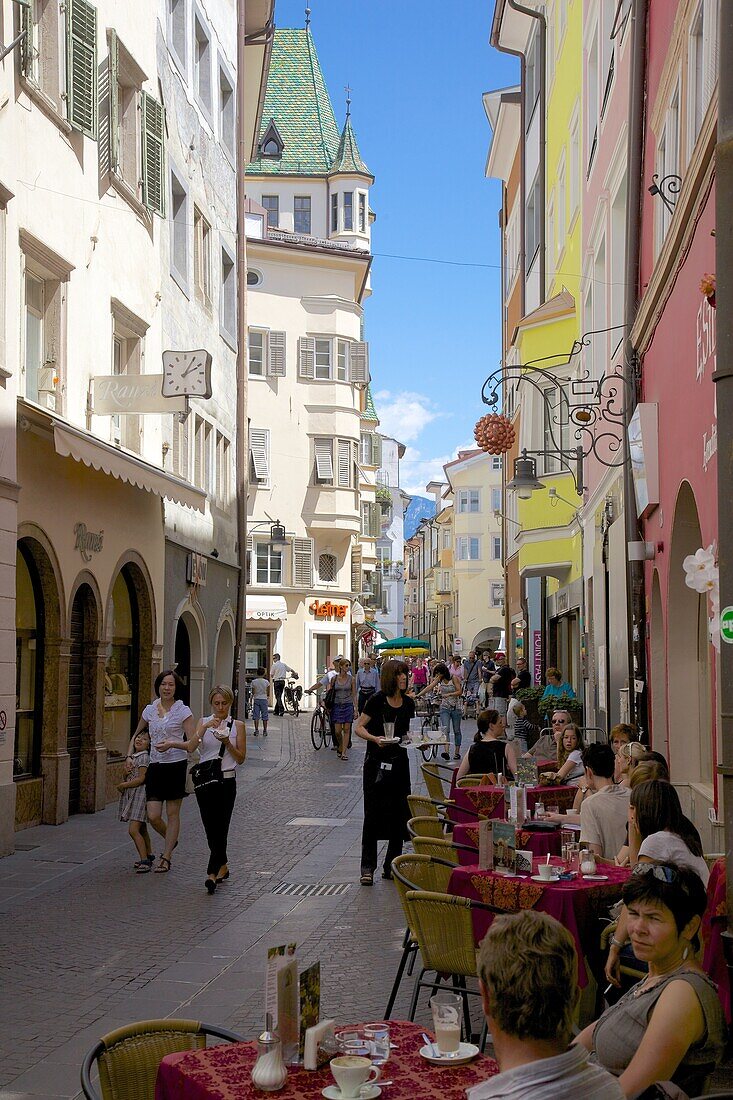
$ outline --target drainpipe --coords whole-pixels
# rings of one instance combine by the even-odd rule
[[[716,300],[720,307],[716,312],[717,334],[717,365],[713,375],[717,406],[718,442],[718,553],[720,578],[721,610],[733,605],[733,516],[730,505],[730,487],[733,470],[733,230],[730,219],[730,206],[733,193],[733,67],[721,60],[718,89],[718,138],[715,156],[716,190]],[[733,648],[723,640],[719,663],[718,695],[721,725],[720,735],[721,755],[717,770],[722,777],[722,786],[727,877],[728,929],[723,935],[726,957],[729,966],[733,965]],[[733,49],[733,4],[720,4],[719,19],[719,58],[731,58]]]
[[[628,425],[638,400],[638,357],[629,335],[638,309],[641,219],[642,215],[645,118],[646,45],[648,0],[634,0],[627,159],[626,280],[624,315],[627,336],[624,349],[623,366],[628,392],[632,396],[625,406],[623,444],[624,450],[623,481],[624,521],[626,545],[639,540],[639,527],[628,441]],[[644,563],[627,561],[627,651],[629,716],[632,723],[637,725],[640,736],[646,733],[646,689],[638,705],[634,682],[637,678],[645,682],[646,651],[644,601]]]

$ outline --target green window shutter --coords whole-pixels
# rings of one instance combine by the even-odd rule
[[[25,32],[25,36],[22,41],[20,47],[20,61],[21,71],[23,75],[27,76],[31,75],[34,50],[34,33],[33,12],[31,6],[23,6],[19,8],[20,16],[20,31]]]
[[[110,116],[109,123],[110,170],[116,172],[119,166],[119,46],[116,31],[112,29],[109,33],[109,55],[108,60]]]
[[[372,464],[376,467],[380,467],[382,462],[382,441],[381,436],[376,433],[372,434]]]
[[[67,117],[71,126],[92,138],[97,138],[97,9],[85,0],[67,0],[66,9],[67,93]]]
[[[378,503],[371,503],[368,505],[369,511],[369,536],[373,538],[378,538],[381,533],[381,510]]]
[[[165,147],[164,143],[165,125],[165,112],[162,104],[143,90],[142,97],[142,201],[147,208],[163,217],[165,216]]]

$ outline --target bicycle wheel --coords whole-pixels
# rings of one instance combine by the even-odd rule
[[[315,750],[319,750],[325,742],[325,732],[323,726],[323,716],[320,710],[317,708],[312,717],[310,731],[312,744]]]

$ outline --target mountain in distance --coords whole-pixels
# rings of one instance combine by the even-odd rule
[[[412,496],[404,515],[404,538],[407,539],[414,535],[422,519],[434,517],[436,511],[436,507],[434,499],[420,496]]]

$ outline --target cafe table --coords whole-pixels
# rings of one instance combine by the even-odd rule
[[[607,864],[598,864],[598,873],[607,877],[600,880],[577,876],[572,879],[546,883],[537,882],[525,874],[509,876],[495,871],[481,870],[477,865],[459,866],[451,873],[448,890],[451,894],[487,903],[510,914],[528,908],[546,913],[557,919],[574,937],[578,958],[578,983],[582,990],[589,982],[588,963],[594,971],[600,962],[600,934],[599,917],[607,913],[609,906],[620,898],[622,888],[630,874],[630,869]],[[476,908],[473,912],[474,934],[477,945],[483,938],[495,915]],[[537,874],[540,859],[533,860],[533,874]],[[551,863],[561,866],[560,859],[551,858]]]
[[[505,819],[505,788],[499,786],[481,785],[470,787],[456,787],[453,792],[448,816],[456,824],[462,823],[475,824],[477,813],[486,818]],[[543,802],[545,806],[556,806],[560,812],[571,809],[577,793],[577,786],[559,785],[557,786],[531,786],[525,787],[528,811],[533,813],[537,802]]]
[[[187,1051],[167,1055],[160,1064],[155,1087],[155,1100],[261,1100],[268,1095],[254,1088],[250,1077],[257,1053],[256,1041],[232,1044],[224,1044],[198,1051]],[[391,1082],[384,1090],[384,1100],[412,1100],[417,1096],[431,1100],[465,1100],[465,1090],[498,1073],[497,1062],[480,1054],[472,1062],[458,1066],[436,1066],[426,1061],[420,1054],[423,1028],[411,1023],[389,1020],[390,1041],[395,1044],[382,1071],[382,1078]],[[283,1100],[320,1100],[322,1089],[335,1083],[328,1067],[313,1072],[297,1067],[290,1068],[285,1086],[275,1095]]]
[[[516,833],[516,846],[519,850],[532,852],[534,856],[541,857],[561,855],[561,827],[557,825],[539,830],[527,829],[517,826]],[[458,846],[458,857],[460,865],[471,865],[476,863],[478,858],[479,832],[478,824],[458,824],[453,826],[452,839]]]

